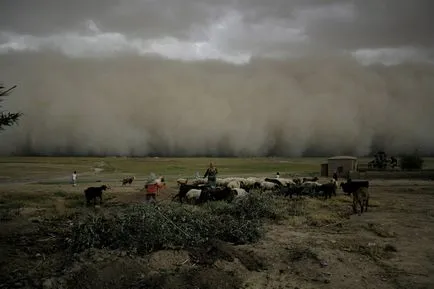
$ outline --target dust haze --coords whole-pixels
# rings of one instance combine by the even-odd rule
[[[361,155],[369,153],[373,144],[382,145],[389,151],[402,152],[418,148],[429,153],[434,141],[431,129],[434,119],[433,91],[434,73],[433,66],[411,65],[364,67],[352,59],[341,57],[312,57],[290,61],[254,60],[249,64],[242,66],[214,62],[194,63],[130,56],[115,59],[93,60],[73,60],[51,55],[19,55],[6,61],[0,58],[0,65],[8,83],[18,84],[18,88],[4,104],[12,110],[20,110],[25,114],[19,125],[1,134],[1,152],[8,153],[131,155],[281,155],[298,156],[311,153],[327,154],[350,153]]]
[[[56,31],[44,20],[39,26],[32,15],[19,22],[12,17],[19,9],[7,0],[3,5],[11,19],[0,21],[0,80],[8,86],[19,85],[3,104],[5,109],[25,113],[18,125],[10,128],[0,134],[0,154],[167,156],[293,156],[341,154],[368,155],[372,150],[383,149],[392,154],[411,152],[416,149],[425,154],[434,154],[434,135],[431,128],[434,123],[434,75],[433,30],[426,27],[432,24],[432,18],[427,13],[430,1],[418,1],[420,10],[408,5],[409,1],[380,1],[383,5],[376,6],[368,1],[331,1],[326,5],[319,1],[271,1],[267,7],[256,1],[216,1],[221,7],[213,7],[192,0],[178,7],[180,14],[172,22],[136,15],[144,1],[127,1],[123,4],[107,1],[107,7],[92,11],[81,17],[78,5],[67,18],[50,19],[59,23]],[[168,0],[153,3],[151,16],[168,11],[157,5],[176,5]],[[55,12],[57,6],[50,5],[50,13],[38,19],[44,19]],[[21,1],[21,5],[32,5],[27,1]],[[226,15],[221,19],[212,13]]]

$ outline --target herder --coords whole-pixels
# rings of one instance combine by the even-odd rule
[[[206,172],[204,176],[204,178],[208,177],[208,186],[209,186],[214,189],[216,186],[216,175],[218,174],[218,170],[217,169],[212,162],[210,162],[209,167]]]

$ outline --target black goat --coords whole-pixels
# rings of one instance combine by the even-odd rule
[[[346,183],[342,182],[341,182],[340,186],[342,189],[345,194],[350,195],[360,188],[363,187],[369,188],[369,181],[367,180],[353,180],[349,179]]]
[[[278,179],[270,178],[265,178],[264,180],[268,182],[274,183],[275,184],[280,187],[282,187],[283,186],[282,181],[281,183]]]
[[[286,185],[288,186],[281,187],[280,190],[280,194],[283,194],[286,198],[288,195],[291,199],[294,194],[298,197],[300,196],[303,189],[303,188],[297,185]]]
[[[85,197],[86,199],[87,205],[90,205],[90,201],[93,200],[94,202],[94,206],[96,203],[96,198],[99,198],[100,202],[101,205],[102,203],[102,192],[108,189],[109,189],[109,187],[105,185],[103,185],[99,187],[88,187],[88,188],[84,190]]]
[[[308,181],[310,181],[315,182],[319,180],[319,178],[318,177],[315,177],[311,178],[303,178],[302,182],[304,183]]]
[[[199,198],[198,203],[202,203],[210,201],[226,201],[231,202],[234,198],[236,193],[231,189],[226,187],[218,187],[214,189],[207,187],[203,188]]]
[[[326,199],[330,198],[333,196],[331,195],[336,196],[336,191],[337,187],[335,183],[329,182],[331,183],[326,183],[319,186],[316,189],[317,192],[323,192],[325,200]]]
[[[174,200],[178,197],[181,204],[186,197],[187,192],[192,189],[201,189],[205,186],[201,185],[195,185],[183,183],[180,183],[179,190],[177,194],[171,199]]]

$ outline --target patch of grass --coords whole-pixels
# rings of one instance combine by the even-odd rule
[[[214,214],[223,215],[230,215],[236,218],[244,218],[250,220],[266,218],[276,220],[284,218],[288,215],[284,205],[285,199],[274,196],[270,193],[265,193],[253,192],[248,195],[248,197],[236,200],[232,203],[220,202],[210,202],[203,206],[211,210]]]
[[[0,203],[7,203],[22,202],[27,204],[30,203],[36,204],[41,203],[43,203],[51,199],[52,195],[50,192],[22,191],[16,191],[12,192],[4,193],[0,194]]]
[[[299,261],[303,259],[309,259],[316,260],[316,261],[320,260],[317,253],[312,250],[312,249],[308,247],[304,247],[295,246],[286,248],[288,252],[287,260],[291,262]]]
[[[7,203],[0,203],[0,222],[9,221],[19,216],[20,216],[22,208],[23,208],[23,203],[19,202],[11,202]]]
[[[90,172],[94,173],[94,168],[102,169],[104,173],[116,173],[120,174],[124,173],[146,175],[152,172],[158,174],[162,174],[166,176],[192,176],[198,171],[203,173],[207,166],[210,160],[215,160],[221,176],[227,175],[260,174],[274,174],[277,170],[282,174],[293,174],[297,172],[304,175],[318,172],[319,164],[325,159],[321,158],[155,158],[97,157],[93,158],[89,157],[1,157],[0,162],[3,166],[0,169],[0,175],[7,177],[21,178],[32,175],[34,179],[44,176],[51,178],[57,176],[68,176],[76,169],[79,173]],[[43,181],[44,184],[51,184],[51,182]]]
[[[396,234],[383,226],[379,224],[369,223],[364,227],[367,229],[367,230],[372,232],[378,236],[380,237],[387,238],[396,237]]]
[[[70,199],[65,202],[65,207],[68,208],[73,208],[84,207],[85,205],[85,200],[81,198],[79,199]]]
[[[349,218],[351,212],[345,204],[350,202],[346,198],[339,196],[325,201],[317,198],[304,198],[292,200],[289,209],[291,215],[297,217],[297,218],[293,220],[292,225],[301,225],[305,223],[312,226],[322,226],[340,222],[345,219]]]
[[[55,197],[63,197],[63,198],[67,196],[68,194],[64,191],[56,191],[54,194]]]

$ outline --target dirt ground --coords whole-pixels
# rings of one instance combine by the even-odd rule
[[[54,217],[74,209],[68,197],[59,193],[60,190],[81,195],[81,188],[74,188],[69,185],[38,186],[26,184],[0,184],[1,203],[10,205],[20,201],[21,192],[31,192],[36,196],[34,200],[25,195],[27,205],[16,217],[11,209],[8,216],[2,216],[0,235],[0,288],[233,288],[306,289],[310,288],[361,289],[411,288],[418,289],[434,287],[434,184],[430,181],[387,180],[372,180],[371,206],[366,214],[334,219],[332,210],[350,211],[351,200],[340,191],[334,201],[309,200],[301,210],[310,212],[275,223],[268,223],[266,236],[256,244],[238,246],[216,241],[207,248],[199,250],[163,250],[144,257],[134,256],[122,251],[92,250],[65,260],[62,256],[64,249],[47,226],[41,224],[38,218],[51,213]],[[143,201],[143,195],[137,186],[127,187],[117,186],[108,202],[112,204]],[[159,199],[169,199],[176,189],[170,187]],[[48,195],[55,196],[50,206],[39,201]],[[76,205],[81,204],[81,198]]]

